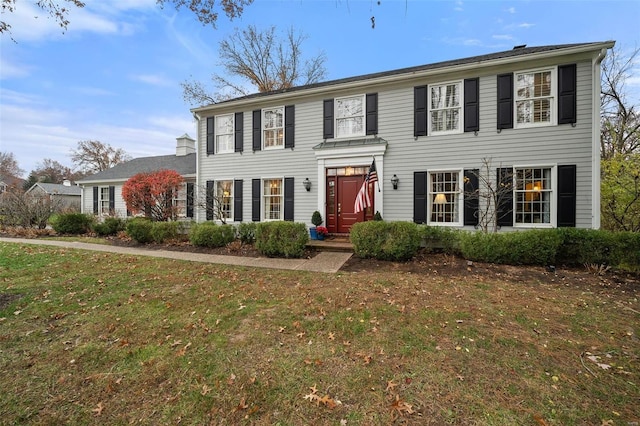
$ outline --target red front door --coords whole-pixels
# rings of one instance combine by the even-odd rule
[[[364,211],[354,213],[354,206],[356,197],[364,181],[364,175],[353,175],[349,176],[327,176],[327,205],[326,214],[328,231],[331,233],[349,233],[354,223],[372,219],[373,208],[369,208]],[[371,197],[373,200],[373,194],[371,191]]]

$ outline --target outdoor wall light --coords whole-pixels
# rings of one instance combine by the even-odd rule
[[[303,181],[303,185],[307,192],[309,192],[311,188],[311,182],[308,177]]]
[[[398,186],[399,179],[395,173],[391,179],[391,182],[394,190],[397,190]]]

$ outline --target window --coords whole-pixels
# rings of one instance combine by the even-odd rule
[[[216,208],[217,212],[220,219],[231,220],[233,217],[233,180],[222,180],[216,182],[216,204],[217,202]]]
[[[554,124],[554,116],[553,112],[554,108],[555,78],[555,70],[539,70],[541,71],[525,72],[515,74],[515,95],[516,125],[522,127],[534,125],[545,125]]]
[[[548,167],[542,167],[538,168],[514,168],[515,224],[551,224],[552,192],[552,168]]]
[[[337,98],[335,101],[335,106],[336,112],[335,116],[336,130],[336,137],[339,138],[343,137],[364,136],[365,134],[364,121],[364,96],[360,95],[351,97]]]
[[[282,220],[283,204],[283,179],[265,179],[263,182],[263,192],[264,220]]]
[[[284,146],[284,107],[278,107],[276,108],[266,109],[262,110],[263,118],[262,117],[263,129],[263,143],[265,149],[274,148],[280,148]]]
[[[233,114],[215,116],[215,122],[216,152],[221,153],[234,152],[234,118]]]
[[[173,197],[173,205],[175,209],[175,215],[179,218],[183,218],[187,217],[187,184],[185,183],[181,185],[178,191],[174,192]]]
[[[429,182],[430,223],[435,224],[461,225],[462,197],[461,187],[462,177],[462,171],[439,171],[439,172],[429,172]]]
[[[110,213],[110,208],[109,210],[110,203],[109,192],[109,187],[101,187],[100,190],[100,207],[99,214],[105,215],[109,215]]]
[[[437,85],[433,85],[429,86],[429,120],[430,132],[434,134],[439,133],[461,132],[461,117],[462,111],[461,107],[462,91],[462,82],[454,82]]]

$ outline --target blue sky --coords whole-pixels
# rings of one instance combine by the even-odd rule
[[[218,43],[235,29],[253,24],[262,29],[274,25],[283,31],[292,26],[308,35],[303,47],[305,54],[326,53],[328,80],[512,49],[515,44],[539,45],[614,40],[625,50],[640,46],[640,1],[568,1],[514,0],[510,1],[402,0],[378,0],[255,0],[242,17],[231,22],[221,15],[216,29],[202,26],[190,11],[157,6],[155,0],[86,0],[86,8],[72,10],[68,30],[63,34],[54,22],[41,15],[36,19],[32,0],[17,0],[17,12],[1,17],[12,25],[14,42],[7,35],[0,36],[0,151],[13,153],[25,176],[47,157],[72,168],[70,154],[80,140],[98,140],[125,151],[134,157],[171,154],[175,152],[175,138],[185,133],[196,136],[195,125],[187,103],[182,98],[181,82],[190,79],[208,82],[212,72],[221,72],[216,55]],[[636,103],[640,103],[640,63],[635,74],[628,83]],[[370,16],[375,16],[375,29],[371,28]]]

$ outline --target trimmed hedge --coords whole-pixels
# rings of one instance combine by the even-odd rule
[[[127,234],[134,240],[139,243],[143,244],[150,243],[153,239],[151,232],[152,232],[153,224],[150,219],[139,217],[141,218],[135,218],[128,220],[125,229]]]
[[[356,223],[352,226],[350,234],[350,239],[354,247],[355,254],[363,258],[374,258],[384,260],[403,261],[408,260],[414,257],[420,247],[422,236],[418,227],[415,223],[409,222],[400,222],[369,221]]]
[[[116,217],[106,217],[103,222],[93,224],[93,230],[97,235],[101,236],[105,236],[114,235],[121,231],[125,230],[126,223],[123,219]]]
[[[88,233],[94,220],[93,216],[80,213],[65,213],[56,215],[51,220],[51,225],[56,232],[60,234],[73,234],[75,235]]]
[[[255,246],[258,251],[265,256],[274,257],[299,258],[303,256],[306,245],[309,240],[309,234],[305,225],[306,224],[287,221],[275,221],[258,223],[256,229],[256,241]]]
[[[546,230],[532,230],[521,232],[497,233],[467,232],[460,236],[460,246],[462,254],[466,259],[485,262],[518,265],[550,265],[555,264],[556,254],[562,243],[562,238],[555,228]]]
[[[215,248],[216,247],[222,247],[235,240],[235,228],[231,225],[218,225],[213,222],[205,222],[194,224],[191,228],[189,234],[190,243],[196,246]]]
[[[175,221],[171,222],[153,222],[151,230],[150,235],[153,241],[157,243],[162,243],[168,240],[173,240],[177,239],[180,233],[180,223]]]
[[[446,254],[460,255],[460,241],[461,235],[464,231],[448,227],[429,226],[425,225],[418,225],[424,246],[428,252],[440,251]]]
[[[237,236],[243,244],[250,244],[255,242],[256,238],[256,223],[252,222],[243,222],[238,225],[236,230]]]

